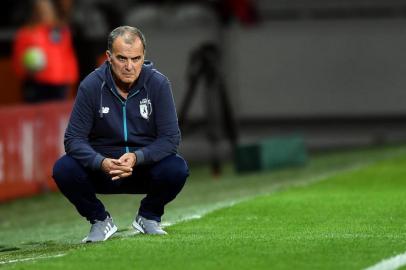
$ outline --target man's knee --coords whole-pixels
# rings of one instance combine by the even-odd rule
[[[178,155],[172,155],[160,161],[153,170],[153,174],[154,178],[162,180],[166,182],[170,182],[172,184],[178,184],[183,186],[186,180],[189,175],[189,170],[187,165],[184,159]]]
[[[53,178],[57,184],[58,186],[67,184],[67,182],[69,182],[75,178],[78,174],[80,174],[83,169],[76,160],[69,156],[65,155],[58,159],[55,163],[53,169]]]

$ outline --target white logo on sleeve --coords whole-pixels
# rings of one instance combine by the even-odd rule
[[[109,112],[109,107],[102,107],[102,113],[104,114],[108,114]]]
[[[152,110],[152,105],[150,99],[145,98],[140,101],[140,112],[141,116],[145,119],[149,119],[150,114],[151,116]]]

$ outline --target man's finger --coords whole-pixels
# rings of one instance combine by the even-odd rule
[[[116,164],[117,165],[121,165],[121,161],[117,159],[111,159],[112,163]]]
[[[110,172],[120,170],[118,171],[127,172],[131,172],[133,169],[132,168],[128,166],[123,165],[121,166],[112,166],[114,167],[110,168]]]
[[[128,160],[128,156],[123,156],[118,159],[120,162],[126,162],[124,161]]]
[[[108,172],[110,173],[108,174],[113,175],[119,175],[125,172],[121,170],[112,170]]]
[[[131,174],[132,172],[132,170],[112,170],[108,173],[111,175],[116,175],[129,174],[127,173]]]
[[[133,174],[131,172],[129,173],[124,173],[118,176],[121,178],[124,178],[129,176]]]
[[[132,172],[133,170],[131,167],[127,166],[123,166],[125,165],[121,166],[120,165],[120,170],[122,170],[124,172]]]
[[[127,168],[129,167],[122,169],[114,169],[109,171],[109,174],[112,175],[119,175],[125,173],[132,173],[133,169],[132,171],[132,168]]]
[[[113,181],[116,180],[127,177],[133,174],[131,173],[124,173],[117,175],[113,177],[112,178]]]

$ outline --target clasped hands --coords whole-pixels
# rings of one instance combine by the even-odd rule
[[[101,168],[103,171],[112,177],[112,180],[116,180],[127,177],[131,175],[132,175],[133,167],[136,163],[136,155],[133,153],[126,153],[123,155],[118,159],[105,158],[102,163]]]

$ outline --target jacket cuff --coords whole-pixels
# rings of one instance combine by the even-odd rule
[[[145,160],[144,154],[142,150],[137,150],[134,152],[136,156],[136,166],[139,165],[143,164]]]
[[[91,166],[93,170],[99,170],[101,167],[102,162],[105,158],[105,157],[99,154],[97,154],[92,163],[92,166]]]

